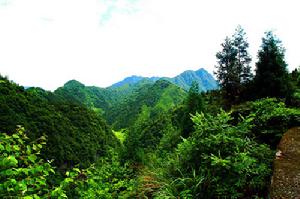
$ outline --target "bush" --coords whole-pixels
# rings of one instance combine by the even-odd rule
[[[253,122],[254,126],[251,130],[251,136],[259,142],[269,144],[274,150],[277,146],[284,132],[289,128],[300,125],[300,110],[293,108],[287,108],[283,102],[277,99],[273,98],[268,98],[250,102],[241,105],[234,108],[234,114],[237,122],[239,114],[245,117],[250,117],[254,118]]]
[[[198,113],[191,118],[195,124],[195,130],[191,136],[178,145],[176,153],[170,157],[169,166],[165,174],[165,178],[169,179],[166,184],[159,193],[157,197],[166,196],[178,196],[190,198],[208,198],[229,197],[242,198],[256,196],[263,196],[267,193],[268,183],[270,179],[271,171],[271,165],[274,153],[267,145],[258,143],[248,137],[248,134],[253,126],[254,117],[249,117],[244,119],[235,126],[231,125],[232,118],[229,113],[222,111],[215,117]]]
[[[134,174],[132,169],[130,169],[128,163],[123,166],[121,165],[117,154],[112,151],[111,157],[103,158],[98,160],[96,164],[90,166],[88,169],[82,170],[81,175],[83,180],[74,181],[73,187],[75,187],[75,190],[69,190],[69,194],[70,198],[78,197],[81,198],[92,198],[90,199],[99,198],[103,198],[107,199],[114,198],[131,198],[135,191],[137,186]]]
[[[46,138],[42,137],[35,141],[30,143],[28,138],[24,132],[24,128],[19,128],[15,134],[9,135],[2,133],[0,135],[0,183],[0,197],[15,197],[34,198],[54,196],[58,196],[61,198],[67,197],[66,196],[63,190],[59,188],[55,189],[54,187],[50,186],[47,180],[49,176],[55,173],[49,161],[47,162],[40,158],[40,151],[45,143]]]

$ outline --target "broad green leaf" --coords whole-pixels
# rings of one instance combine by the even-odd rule
[[[34,144],[33,144],[32,148],[35,152],[37,150],[37,146]]]
[[[34,163],[37,158],[38,157],[34,154],[32,154],[28,156],[28,159],[32,162]]]
[[[28,148],[26,150],[26,154],[29,155],[31,154],[31,147],[29,145],[25,148]]]
[[[1,143],[0,145],[0,151],[1,151],[5,150],[5,148]]]
[[[8,156],[7,159],[9,161],[9,165],[14,166],[16,166],[18,164],[18,160],[13,156]]]

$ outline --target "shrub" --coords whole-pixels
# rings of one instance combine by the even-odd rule
[[[283,102],[277,99],[273,98],[267,98],[251,102],[249,102],[234,108],[234,112],[235,118],[238,118],[238,115],[242,115],[244,117],[250,117],[254,118],[253,122],[254,126],[251,130],[251,136],[259,142],[269,144],[272,148],[276,148],[284,132],[289,128],[295,126],[300,125],[300,110],[293,108],[287,108]]]
[[[244,119],[235,126],[230,124],[233,119],[229,113],[222,111],[215,117],[198,113],[191,118],[195,124],[195,130],[191,136],[178,145],[177,151],[171,158],[167,172],[165,177],[170,179],[162,189],[158,195],[180,196],[190,198],[208,198],[229,197],[242,198],[254,196],[262,196],[266,194],[269,180],[271,173],[271,164],[273,157],[273,152],[267,145],[258,143],[248,137],[248,134],[253,126],[254,117],[249,117]]]
[[[2,133],[0,135],[0,153],[0,197],[19,197],[30,198],[49,197],[54,190],[48,183],[47,179],[50,175],[55,173],[50,163],[40,158],[40,151],[45,143],[46,138],[42,137],[35,141],[30,143],[28,138],[24,132],[24,128],[19,128],[15,134],[9,135]],[[52,195],[58,194],[61,198],[65,197],[64,191],[58,188]]]
[[[81,179],[74,181],[72,187],[76,189],[72,190],[69,190],[68,196],[71,198],[77,197],[82,198],[92,198],[90,199],[99,198],[103,198],[107,199],[114,198],[131,198],[135,191],[137,186],[134,174],[132,169],[130,169],[128,164],[121,165],[118,157],[115,152],[111,151],[110,157],[102,158],[88,168],[81,171],[80,177]]]

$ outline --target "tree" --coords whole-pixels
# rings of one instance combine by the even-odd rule
[[[295,69],[291,72],[290,76],[293,86],[295,89],[300,87],[300,65],[299,67]]]
[[[225,100],[227,100],[227,104],[234,104],[240,102],[240,96],[244,88],[245,84],[249,83],[252,78],[251,68],[250,66],[251,58],[248,53],[247,49],[249,45],[245,38],[245,33],[241,26],[238,26],[232,38],[226,37],[224,43],[221,44],[222,50],[215,55],[218,60],[218,65],[216,66],[217,70],[215,73],[222,89]]]
[[[203,108],[204,104],[203,99],[200,92],[198,83],[194,81],[191,86],[188,92],[187,103],[188,112],[192,114],[195,114],[197,112],[203,111]]]
[[[195,115],[194,114],[202,112],[204,109],[204,101],[202,96],[200,92],[199,94],[199,86],[197,82],[193,82],[189,90],[187,100],[186,99],[184,110],[182,115],[179,116],[182,117],[182,122],[183,134],[182,132],[183,137],[188,137],[191,132],[194,131],[193,125],[194,125],[191,119],[191,114]]]
[[[249,47],[249,43],[246,41],[245,37],[246,33],[245,32],[241,26],[238,26],[233,37],[233,43],[235,48],[237,52],[236,58],[237,60],[236,67],[238,71],[240,82],[242,84],[248,83],[252,80],[253,76],[251,69],[250,63],[252,59],[248,53],[247,48]]]
[[[236,74],[234,74],[235,70],[234,71],[235,63],[236,51],[234,48],[232,41],[229,37],[226,37],[224,43],[221,44],[222,48],[223,48],[222,51],[218,52],[216,56],[218,60],[218,65],[216,66],[217,70],[215,73],[217,75],[217,79],[221,88],[223,91],[224,97],[228,100],[233,101],[237,93],[236,93],[239,82]]]
[[[274,35],[272,31],[268,31],[262,39],[262,43],[261,48],[258,53],[258,61],[256,64],[256,74],[254,80],[254,89],[257,98],[270,97],[277,97],[282,98],[288,96],[290,93],[288,76],[287,65],[285,61],[284,55],[285,51],[280,40]]]

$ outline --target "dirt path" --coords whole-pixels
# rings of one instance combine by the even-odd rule
[[[283,136],[280,142],[274,163],[274,171],[272,179],[271,190],[270,195],[272,199],[300,199],[300,127],[294,127],[286,132]]]
[[[144,167],[140,170],[139,181],[140,181],[139,194],[139,199],[146,198],[152,198],[154,193],[160,186],[158,182],[157,183],[156,175],[149,170],[148,168]]]

